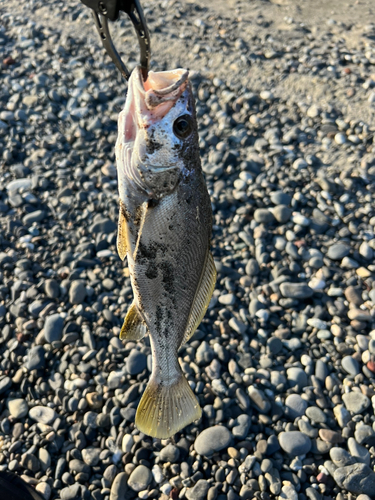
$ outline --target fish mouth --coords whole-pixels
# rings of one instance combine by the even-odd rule
[[[138,99],[137,108],[141,114],[151,119],[160,119],[167,114],[187,87],[189,71],[181,68],[169,71],[157,72],[149,71],[147,80],[144,81],[141,68],[137,66],[134,70],[136,78],[134,78],[135,89],[134,96]]]

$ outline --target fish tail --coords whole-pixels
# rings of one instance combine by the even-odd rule
[[[184,375],[180,372],[179,376],[173,384],[167,385],[157,381],[155,377],[151,377],[139,404],[136,415],[135,424],[139,430],[149,436],[162,439],[170,437],[183,428],[201,417],[201,409],[197,399]]]

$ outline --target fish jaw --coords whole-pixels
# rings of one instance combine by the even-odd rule
[[[174,190],[179,180],[181,173],[186,174],[186,161],[184,157],[184,151],[197,141],[197,129],[192,92],[187,78],[188,74],[187,70],[181,69],[158,73],[150,72],[148,79],[144,82],[140,69],[136,68],[133,72],[129,81],[129,87],[125,106],[119,117],[119,132],[116,144],[116,156],[118,172],[120,199],[124,202],[130,188],[144,194],[148,198],[158,199]],[[181,117],[187,117],[191,123],[192,131],[189,137],[183,139],[177,136],[174,130],[174,122]]]

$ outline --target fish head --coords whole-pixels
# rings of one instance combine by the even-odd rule
[[[149,72],[148,79],[144,81],[140,68],[135,68],[130,78],[128,93],[124,110],[120,113],[119,122],[119,133],[116,145],[116,156],[120,183],[119,187],[121,197],[121,177],[125,183],[130,183],[133,188],[143,190],[149,197],[157,199],[173,191],[182,175],[188,175],[191,164],[191,158],[198,155],[198,137],[194,101],[191,88],[188,79],[188,71],[183,69],[161,72]]]

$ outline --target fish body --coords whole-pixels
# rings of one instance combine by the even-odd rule
[[[131,75],[125,107],[119,118],[119,133],[116,145],[116,154],[119,182],[120,209],[118,239],[118,251],[121,258],[127,256],[134,296],[134,301],[126,317],[120,335],[122,339],[138,340],[149,332],[151,342],[153,363],[151,377],[139,405],[136,416],[136,426],[143,432],[154,437],[164,438],[169,437],[201,416],[201,410],[197,400],[181,370],[178,360],[178,349],[192,336],[202,319],[212,295],[216,279],[216,273],[210,249],[212,222],[211,205],[200,162],[194,100],[185,69],[150,74],[147,81],[143,82],[141,71],[137,67]]]

